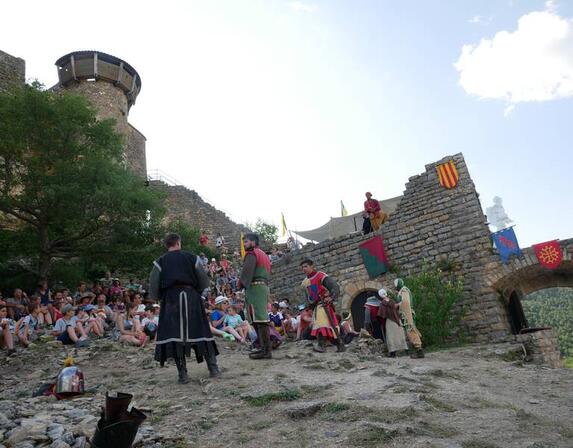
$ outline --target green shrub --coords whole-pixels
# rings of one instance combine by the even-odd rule
[[[412,307],[415,313],[415,323],[422,335],[424,347],[442,345],[450,339],[454,331],[459,329],[460,314],[452,312],[455,304],[461,300],[463,292],[463,282],[451,274],[447,277],[440,269],[426,267],[420,274],[404,278],[405,285],[411,290],[413,297]]]

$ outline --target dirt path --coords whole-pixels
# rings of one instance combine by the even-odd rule
[[[174,365],[161,369],[152,360],[152,346],[141,350],[101,340],[87,349],[80,349],[75,359],[85,373],[87,385],[94,395],[66,402],[66,406],[83,409],[96,417],[106,389],[134,393],[136,407],[144,409],[149,416],[138,437],[140,447],[304,447],[319,446],[450,447],[454,448],[521,447],[541,448],[573,446],[573,371],[520,364],[519,347],[510,345],[470,346],[431,353],[423,360],[412,360],[406,357],[391,359],[378,355],[376,345],[354,344],[344,355],[332,351],[322,354],[315,353],[303,343],[290,343],[278,349],[271,361],[252,361],[234,345],[220,344],[223,378],[210,380],[205,366],[189,363],[191,383],[178,386]],[[44,380],[56,374],[65,352],[54,344],[43,344],[32,352],[6,362],[2,356],[2,398],[19,402]],[[41,399],[26,399],[23,404],[39,412],[50,411],[56,401]],[[0,447],[11,433],[0,428]]]

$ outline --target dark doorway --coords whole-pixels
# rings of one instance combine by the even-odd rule
[[[355,331],[358,331],[364,327],[364,306],[368,297],[377,296],[377,291],[373,290],[367,290],[357,295],[352,302],[351,309],[353,324]]]
[[[509,318],[513,334],[519,334],[521,330],[528,327],[527,321],[522,307],[520,298],[519,294],[515,291],[513,291],[510,296],[508,306],[508,310]]]

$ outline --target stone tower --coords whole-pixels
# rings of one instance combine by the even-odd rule
[[[58,59],[55,63],[58,69],[59,88],[83,95],[96,107],[98,119],[115,118],[117,131],[125,136],[124,160],[128,168],[137,174],[146,177],[145,137],[128,122],[128,114],[141,89],[141,78],[135,69],[128,63],[114,56],[101,52],[89,50],[72,52]]]

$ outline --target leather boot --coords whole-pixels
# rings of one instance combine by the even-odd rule
[[[259,324],[259,334],[261,347],[260,351],[250,353],[249,356],[252,359],[272,359],[271,344],[269,326],[268,324]]]
[[[319,334],[318,336],[317,334],[317,343],[313,346],[313,350],[320,353],[324,353],[326,350],[325,345],[325,341],[323,336]]]
[[[260,331],[261,325],[257,323],[253,323],[254,330],[256,331],[257,335],[257,339],[253,347],[249,352],[249,356],[256,353],[262,352],[263,348],[262,344],[261,333]]]
[[[424,352],[423,352],[422,348],[417,348],[410,356],[411,358],[416,359],[424,358],[425,356]]]
[[[221,374],[217,364],[216,357],[214,354],[208,354],[206,358],[206,362],[208,367],[209,373],[211,378],[215,378],[220,376]]]
[[[185,384],[189,382],[186,365],[186,361],[184,356],[180,358],[178,356],[174,358],[177,367],[178,373],[178,383],[183,384]]]

